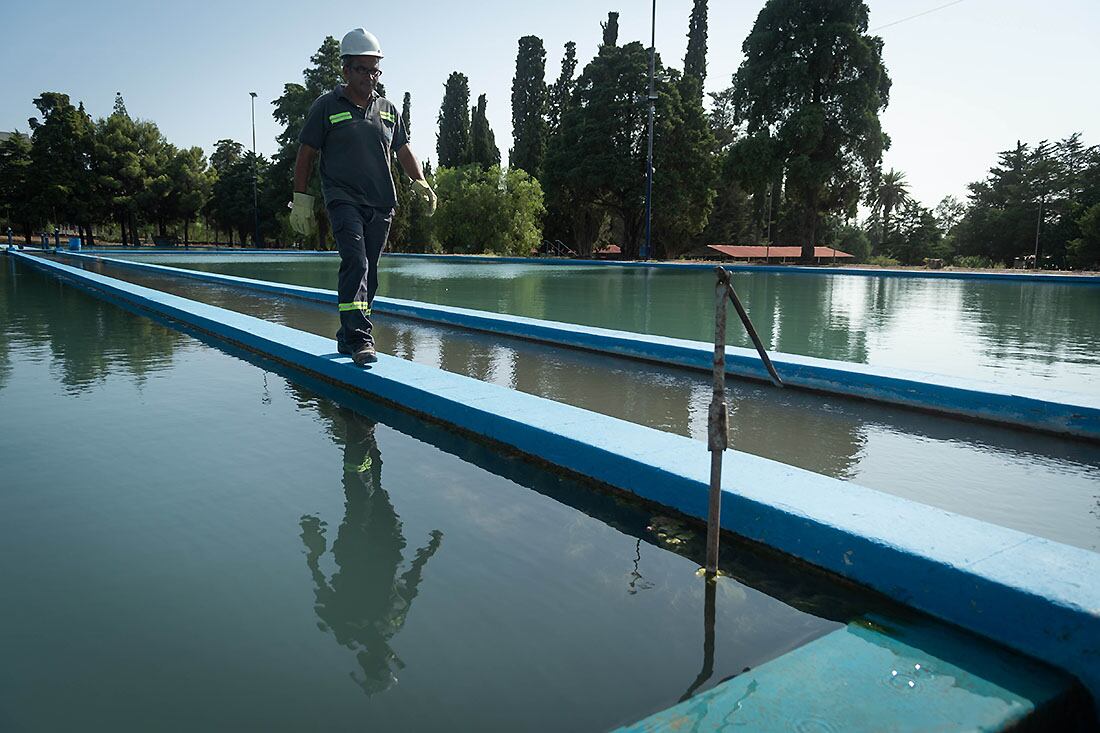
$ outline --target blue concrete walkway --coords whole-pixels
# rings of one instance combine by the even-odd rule
[[[777,369],[788,386],[1036,430],[1100,440],[1100,397],[1065,391],[1006,387],[993,382],[777,353],[771,355]],[[712,368],[713,344],[626,332],[377,296],[373,309],[382,313],[622,357],[710,372]],[[71,255],[79,259],[100,259],[113,265],[332,304],[337,302],[336,292],[153,264],[85,255]],[[727,346],[727,374],[767,382],[769,378],[755,350]]]

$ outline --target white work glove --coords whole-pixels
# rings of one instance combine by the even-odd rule
[[[290,225],[297,233],[304,237],[310,237],[316,229],[316,220],[314,212],[314,197],[306,193],[294,192],[293,201],[290,205],[291,210],[290,219]]]
[[[416,179],[412,182],[418,187],[418,193],[419,193],[425,196],[430,206],[428,215],[430,216],[435,213],[437,205],[437,196],[425,179]]]

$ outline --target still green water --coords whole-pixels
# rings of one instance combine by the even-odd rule
[[[780,352],[981,379],[1006,384],[1100,394],[1100,287],[1072,284],[738,272],[732,281],[767,348]],[[380,271],[380,295],[623,330],[706,341],[713,341],[714,279],[710,271],[589,266],[469,263],[384,257]],[[334,256],[190,255],[156,255],[144,259],[165,264],[335,290],[338,261]],[[752,346],[735,317],[729,327],[729,344]]]
[[[600,730],[631,721],[676,702],[700,675],[708,632],[716,642],[714,668],[701,690],[823,634],[880,604],[730,543],[723,554],[733,578],[720,582],[713,626],[704,625],[703,583],[695,574],[701,548],[697,534],[636,504],[624,503],[365,401],[289,381],[270,365],[233,356],[9,261],[0,261],[0,582],[5,602],[0,644],[0,730],[200,730]]]
[[[1100,552],[1100,453],[1091,443],[942,417],[833,396],[822,396],[729,380],[730,438],[734,448],[1004,526]],[[375,319],[378,347],[386,353],[704,441],[711,388],[709,377],[695,372],[618,359],[379,315]],[[88,266],[105,274],[331,338],[339,323],[333,307],[115,267]]]

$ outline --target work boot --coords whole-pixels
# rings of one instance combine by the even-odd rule
[[[352,354],[353,362],[358,366],[363,367],[369,364],[377,362],[377,355],[373,344],[368,343],[361,346]]]
[[[348,346],[342,342],[338,342],[338,353],[345,355],[352,355],[352,349]]]

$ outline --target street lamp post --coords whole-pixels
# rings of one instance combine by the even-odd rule
[[[253,245],[259,247],[258,199],[257,188],[257,166],[256,147],[255,124],[255,100],[258,94],[253,91],[250,95],[252,103],[252,141],[253,163],[253,188],[254,210],[254,236]]]
[[[651,39],[649,72],[648,109],[648,145],[646,191],[646,240],[642,260],[648,260],[652,251],[651,226],[652,212],[652,189],[655,104],[656,96],[654,86],[655,64],[655,10],[656,0],[652,0]]]

